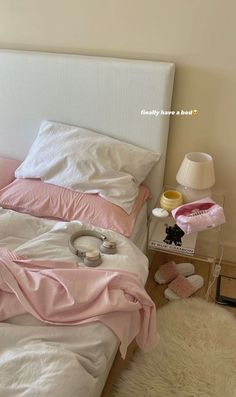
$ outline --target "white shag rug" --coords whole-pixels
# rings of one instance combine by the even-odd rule
[[[156,349],[150,353],[137,352],[129,368],[124,371],[113,389],[112,397],[232,397],[236,397],[236,318],[225,309],[217,305],[209,303],[199,298],[190,298],[169,303],[157,311],[158,328],[161,338],[160,342]]]

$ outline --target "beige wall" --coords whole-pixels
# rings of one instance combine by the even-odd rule
[[[236,247],[236,133],[234,123],[236,108],[236,54],[235,47],[236,29],[235,25],[236,5],[235,0],[103,0],[4,0],[0,0],[0,47],[102,55],[146,59],[174,61],[177,67],[173,103],[172,109],[199,109],[199,115],[194,117],[172,117],[171,124],[166,173],[166,181],[174,184],[176,171],[185,153],[189,151],[206,151],[212,154],[215,160],[217,182],[216,187],[224,190],[226,195],[226,206],[227,224],[224,231],[224,238],[228,247]],[[232,259],[236,249],[226,250],[226,255]]]

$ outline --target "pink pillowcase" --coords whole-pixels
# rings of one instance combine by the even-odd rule
[[[1,189],[12,182],[15,178],[15,172],[16,168],[18,168],[21,163],[21,161],[17,160],[0,157],[0,189]]]
[[[124,210],[100,197],[96,194],[88,194],[76,192],[72,190],[43,182],[36,179],[17,179],[0,191],[0,206],[20,212],[27,213],[39,217],[58,219],[66,221],[77,220],[100,227],[118,232],[128,237],[130,237],[137,217],[141,208],[145,202],[150,196],[150,190],[142,184],[139,189],[139,194],[136,200],[133,209],[129,215]]]

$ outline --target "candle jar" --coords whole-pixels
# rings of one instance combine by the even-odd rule
[[[175,190],[167,190],[161,195],[160,204],[161,208],[162,208],[169,212],[178,207],[183,203],[183,198],[181,193]]]

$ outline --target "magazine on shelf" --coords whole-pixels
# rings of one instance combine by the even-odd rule
[[[180,253],[189,255],[193,255],[195,250],[196,243],[197,237],[197,233],[194,233],[186,235],[175,223],[174,217],[169,217],[162,219],[160,218],[156,219],[152,219],[150,226],[149,244],[149,248],[153,248],[160,249],[167,251]]]

